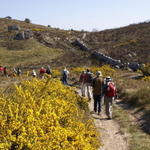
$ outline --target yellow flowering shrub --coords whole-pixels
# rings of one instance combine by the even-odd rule
[[[35,31],[40,32],[45,31],[45,29],[39,28],[33,28],[32,31]]]
[[[60,71],[57,69],[53,69],[52,72],[53,70],[52,75],[54,77],[60,77],[61,75],[61,71]]]
[[[88,67],[89,70],[94,73],[96,73],[96,71],[101,71],[104,77],[105,76],[111,76],[115,73],[115,69],[112,68],[108,65],[104,65],[101,67]],[[85,70],[87,69],[87,68],[77,67],[75,68],[74,68],[71,70],[75,73],[80,73]]]
[[[145,81],[150,81],[150,76],[146,76],[141,79]]]
[[[17,150],[72,150],[96,150],[99,145],[97,138],[97,134],[93,125],[91,121],[87,121],[83,119],[85,110],[78,106],[81,103],[87,106],[87,100],[77,95],[72,88],[62,85],[61,82],[56,79],[52,79],[48,78],[47,80],[42,80],[34,79],[31,81],[25,81],[21,84],[16,86],[16,91],[12,94],[8,96],[1,96],[0,101],[0,149],[6,150],[10,149]]]

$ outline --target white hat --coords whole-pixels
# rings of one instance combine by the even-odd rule
[[[112,81],[112,78],[109,76],[107,76],[106,79],[106,81]]]
[[[96,74],[98,76],[102,76],[102,75],[101,71],[97,71]]]

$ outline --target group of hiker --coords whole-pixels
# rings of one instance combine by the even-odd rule
[[[101,71],[97,71],[94,78],[93,76],[94,76],[93,72],[92,74],[88,68],[86,71],[82,71],[81,75],[79,80],[81,85],[81,93],[83,97],[87,96],[90,101],[93,95],[94,103],[94,112],[99,114],[100,116],[102,105],[102,101],[104,100],[106,114],[108,118],[108,119],[112,119],[112,105],[114,100],[116,96],[116,89],[115,85],[110,76],[108,76],[105,78],[102,77],[102,75]]]
[[[0,66],[0,75],[3,76],[9,77],[10,75],[10,70],[9,72],[6,66],[4,67]],[[20,68],[18,66],[17,68],[13,68],[13,72],[17,75],[18,75],[18,76],[22,74],[22,72]]]
[[[83,97],[88,97],[90,101],[91,100],[93,96],[94,102],[94,112],[99,114],[100,116],[102,105],[103,99],[106,108],[105,108],[108,119],[112,119],[112,107],[113,101],[116,95],[116,88],[114,82],[113,82],[111,77],[107,76],[106,78],[103,78],[101,71],[97,71],[94,78],[94,74],[88,69],[86,71],[82,71],[79,80],[81,87],[81,93]],[[34,77],[39,77],[42,79],[43,79],[45,78],[45,74],[52,75],[52,70],[49,64],[45,67],[41,67],[39,70],[39,73],[38,73],[33,69],[31,74],[33,78]],[[68,83],[68,78],[69,72],[66,67],[62,70],[61,76],[61,80],[64,85],[72,85]],[[6,67],[4,67],[0,66],[0,74],[5,76],[8,77],[8,72]],[[16,75],[20,76],[22,74],[22,70],[18,67],[16,68],[14,68],[13,71]]]
[[[6,76],[7,77],[11,76],[15,74],[16,76],[20,76],[22,73],[22,71],[20,67],[13,68],[12,70],[8,69],[6,68],[8,67],[4,67],[0,66],[0,75],[2,76]],[[38,74],[35,69],[33,69],[31,75],[34,77],[38,77],[38,76],[43,79],[45,74],[47,74],[51,75],[52,73],[52,69],[51,71],[50,65],[45,66],[47,67],[42,67],[40,68]]]

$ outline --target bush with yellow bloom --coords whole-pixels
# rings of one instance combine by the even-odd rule
[[[61,82],[56,79],[49,79],[41,81],[43,80],[34,79],[31,81],[25,81],[20,85],[16,85],[16,91],[12,94],[8,96],[2,96],[0,99],[0,148],[5,150],[9,149],[18,150],[56,150],[96,150],[99,145],[97,138],[97,134],[93,125],[90,120],[83,119],[85,110],[82,108],[87,106],[87,100],[77,95],[72,88],[62,85]]]

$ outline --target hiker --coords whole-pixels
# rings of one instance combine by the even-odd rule
[[[89,99],[90,101],[92,98],[92,93],[91,89],[92,87],[91,86],[93,78],[92,74],[93,75],[90,71],[91,70],[87,69],[85,75],[84,83],[85,85],[85,92]]]
[[[18,66],[17,70],[15,67],[14,70],[15,74],[19,76],[23,73],[22,72],[20,68]]]
[[[4,67],[3,72],[4,76],[8,77],[7,67]]]
[[[33,68],[32,73],[32,77],[37,77],[37,74],[35,70]]]
[[[49,64],[48,66],[47,64],[46,72],[48,75],[52,75],[52,71]]]
[[[68,85],[68,80],[67,82],[68,78],[69,72],[66,68],[66,66],[62,72],[62,81],[64,85]]]
[[[40,76],[40,78],[44,79],[44,74],[46,73],[46,69],[43,67],[41,67],[39,72]]]
[[[81,85],[81,95],[85,97],[85,81],[84,83],[85,77],[85,73],[87,72],[83,71],[81,72],[83,73],[81,73],[79,81]]]
[[[105,110],[106,108],[105,112],[106,110],[106,114],[108,118],[108,119],[112,119],[112,105],[116,95],[116,88],[114,82],[113,82],[111,77],[107,76],[109,77],[106,77],[104,85],[104,90],[103,88],[104,92],[104,96],[105,94],[104,98],[105,108],[106,106]]]
[[[4,68],[1,66],[0,67],[0,75],[3,75]]]
[[[94,78],[92,82],[93,92],[94,106],[94,112],[97,112],[98,110],[98,115],[100,115],[101,109],[101,102],[103,94],[102,93],[103,87],[104,81],[103,83],[102,75],[101,71],[97,71],[96,73],[96,77]]]

